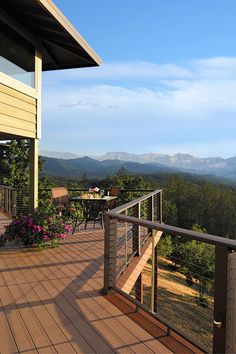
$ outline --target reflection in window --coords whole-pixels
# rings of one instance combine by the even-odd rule
[[[12,77],[17,80],[31,87],[35,88],[35,50],[34,46],[21,37],[16,33],[4,25],[0,24],[0,71],[7,75]]]

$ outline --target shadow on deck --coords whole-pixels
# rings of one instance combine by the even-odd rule
[[[11,353],[114,353],[158,353],[163,354],[172,352],[152,335],[136,323],[119,308],[101,294],[103,283],[103,229],[88,228],[63,241],[58,249],[51,249],[41,252],[34,248],[28,249],[23,248],[15,249],[0,249],[0,303],[1,309],[0,316],[1,330],[0,353]],[[177,352],[191,352],[177,350]]]

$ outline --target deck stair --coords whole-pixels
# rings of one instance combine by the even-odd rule
[[[141,255],[133,258],[130,263],[128,267],[120,278],[117,283],[117,287],[121,290],[128,294],[130,294],[131,291],[137,280],[139,276],[143,270],[148,260],[151,256],[152,252],[152,237],[149,237],[141,249]],[[156,246],[160,239],[162,235],[162,231],[157,231],[154,236],[154,246]]]

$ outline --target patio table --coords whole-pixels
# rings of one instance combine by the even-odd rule
[[[87,225],[87,223],[91,220],[95,221],[94,222],[94,226],[96,220],[100,220],[101,222],[102,228],[103,226],[103,216],[106,209],[106,205],[109,209],[109,203],[113,201],[118,198],[116,196],[92,197],[94,196],[89,197],[77,196],[78,197],[74,197],[70,198],[70,202],[73,202],[75,206],[76,212],[75,222],[74,225],[72,234],[73,232],[74,234],[75,229],[79,226],[84,222],[85,222],[85,229]],[[82,208],[82,217],[80,220],[78,214],[79,206],[83,207]],[[97,212],[97,218],[94,214],[95,208]],[[92,216],[90,215],[93,214]]]

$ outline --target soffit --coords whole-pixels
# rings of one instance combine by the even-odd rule
[[[46,0],[0,0],[0,6],[6,13],[19,23],[38,39],[39,39],[42,45],[43,71],[61,69],[96,66],[100,64],[101,60],[89,45],[72,25],[55,5],[52,1]]]

